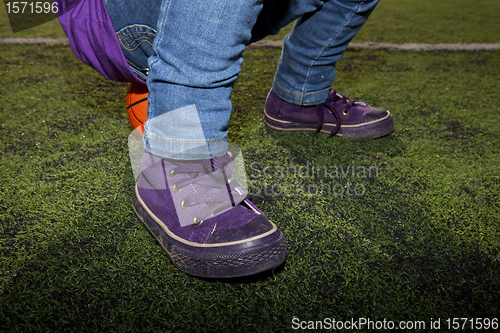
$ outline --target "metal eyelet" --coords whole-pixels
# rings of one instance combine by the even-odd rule
[[[177,193],[181,190],[177,188],[176,184],[174,184],[172,190],[174,193]]]
[[[343,115],[347,116],[348,115],[350,111],[349,110],[345,110],[344,108],[343,113]]]
[[[198,223],[196,215],[193,219],[193,225],[197,226],[201,225],[204,220],[199,221]]]
[[[175,169],[172,169],[169,174],[170,174],[171,177],[173,177],[177,175],[175,172]]]
[[[184,205],[185,201],[186,200],[182,200],[180,204],[180,207],[183,209],[187,209],[188,207]]]

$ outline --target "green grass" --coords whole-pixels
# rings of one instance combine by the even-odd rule
[[[31,38],[36,37],[44,37],[48,38],[65,37],[65,35],[57,19],[55,19],[41,25],[25,30],[13,33],[9,20],[6,7],[2,5],[2,9],[0,9],[0,38],[29,37]]]
[[[354,43],[374,42],[393,43],[500,43],[500,20],[498,16],[500,9],[500,2],[493,0],[458,0],[454,1],[440,0],[381,0],[368,20],[353,40]],[[280,31],[277,35],[268,37],[272,40],[282,40],[290,31],[293,25],[289,25]]]
[[[493,0],[458,0],[454,1],[440,0],[382,0],[377,7],[353,42],[416,43],[500,43],[500,35],[496,32],[500,31],[500,20],[497,14],[500,12],[500,2]]]
[[[408,43],[500,43],[500,20],[498,16],[500,9],[500,2],[495,0],[456,0],[451,2],[447,0],[382,0],[377,6],[370,18],[353,41],[358,43],[365,42]],[[13,34],[9,24],[6,10],[0,10],[0,38],[13,37],[63,37],[64,34],[57,20],[51,21],[40,26]],[[291,24],[280,31],[279,35],[268,37],[273,40],[281,40],[292,29]]]
[[[337,89],[350,97],[367,100],[370,104],[390,109],[395,119],[395,133],[372,141],[354,141],[309,133],[284,133],[265,127],[262,110],[281,51],[274,49],[249,49],[233,95],[234,110],[230,122],[230,140],[242,147],[255,203],[285,232],[290,250],[286,263],[277,270],[253,277],[226,281],[194,278],[175,269],[158,243],[135,217],[130,204],[134,182],[129,163],[127,141],[131,129],[123,106],[127,84],[105,80],[74,57],[67,46],[3,46],[0,51],[2,81],[0,115],[0,331],[33,331],[250,332],[291,330],[293,317],[316,321],[327,317],[345,321],[355,318],[426,321],[428,331],[430,318],[441,318],[443,331],[445,318],[462,317],[500,317],[500,209],[499,205],[500,185],[500,116],[497,112],[500,52],[427,52],[349,51],[338,64]],[[452,41],[457,38],[444,22],[436,26]],[[347,184],[361,195],[337,195]],[[329,173],[311,171],[311,166],[328,168]],[[335,167],[357,171],[334,174]],[[389,30],[386,38],[401,38]],[[401,1],[414,9],[417,2]],[[289,175],[280,175],[279,170],[290,170]],[[471,41],[487,41],[476,36]]]
[[[65,46],[12,46],[0,52],[3,79],[1,116],[1,163],[0,222],[1,273],[0,320],[3,330],[18,330],[151,331],[275,331],[290,329],[295,315],[303,320],[366,318],[394,320],[429,320],[433,318],[499,316],[499,258],[499,124],[496,91],[500,66],[500,52],[461,53],[348,52],[340,63],[337,87],[348,95],[391,109],[397,125],[392,135],[372,141],[354,141],[304,133],[282,133],[264,127],[262,109],[280,50],[254,49],[246,51],[243,71],[235,89],[230,139],[242,147],[256,202],[286,234],[290,251],[285,265],[275,272],[251,278],[220,281],[193,278],[175,270],[161,248],[134,215],[130,204],[133,181],[128,159],[127,138],[130,130],[123,105],[126,84],[109,82],[79,62]],[[304,168],[314,166],[356,167],[356,175],[292,174],[286,177],[265,177],[262,169],[277,171],[279,166]],[[329,184],[337,191],[348,182],[364,195],[338,195],[315,192],[314,185]],[[360,167],[379,171],[370,177],[358,173]],[[271,187],[288,189],[283,195],[271,195]]]

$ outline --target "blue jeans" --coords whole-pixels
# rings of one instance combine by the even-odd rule
[[[144,148],[151,153],[165,158],[182,159],[204,159],[225,154],[227,150],[228,123],[232,108],[231,97],[232,90],[241,68],[245,46],[254,41],[278,32],[280,28],[297,19],[292,32],[285,38],[283,50],[274,79],[273,88],[277,95],[288,102],[299,105],[314,105],[324,102],[335,77],[335,64],[341,57],[351,39],[355,36],[374,8],[378,1],[334,0],[251,0],[239,1],[217,0],[158,0],[143,2],[136,0],[106,0],[106,5],[126,57],[133,71],[147,80],[149,92],[148,103],[148,118],[143,137]]]

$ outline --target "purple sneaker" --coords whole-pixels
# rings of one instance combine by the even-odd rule
[[[183,272],[196,276],[214,278],[227,278],[251,275],[274,268],[283,263],[286,257],[286,246],[283,233],[253,204],[240,185],[231,176],[235,168],[230,154],[206,160],[194,161],[183,161],[163,159],[145,152],[142,162],[141,171],[137,181],[133,197],[133,207],[136,214],[164,248],[175,266]]]
[[[271,88],[267,97],[264,112],[267,125],[275,129],[281,130],[298,131],[311,131],[328,133],[331,136],[336,135],[354,139],[371,139],[380,137],[389,134],[392,130],[394,125],[391,113],[387,110],[370,107],[366,102],[349,99],[338,93],[335,89],[331,89],[329,93],[328,98],[324,103],[313,106],[300,106],[289,103],[278,97]]]

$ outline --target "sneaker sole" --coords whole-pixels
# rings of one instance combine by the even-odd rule
[[[282,264],[286,258],[286,245],[283,233],[273,224],[274,228],[265,234],[242,241],[218,244],[203,244],[186,241],[172,233],[147,207],[138,194],[136,186],[133,196],[133,208],[136,215],[161,245],[168,255],[175,267],[188,274],[201,277],[212,278],[231,278],[251,275],[272,269]]]
[[[352,139],[372,139],[381,137],[389,134],[393,130],[394,124],[391,113],[388,110],[388,115],[385,117],[375,121],[356,125],[342,125],[336,135]],[[316,132],[316,124],[308,123],[299,123],[278,119],[270,116],[266,110],[264,109],[266,125],[274,129],[289,131],[305,131]],[[335,128],[336,124],[330,123],[324,123],[320,131],[320,132],[330,134],[333,129]]]

